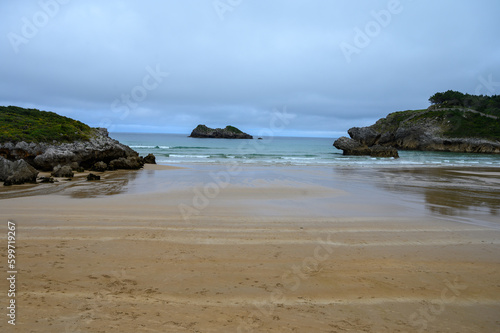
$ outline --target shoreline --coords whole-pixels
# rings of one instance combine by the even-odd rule
[[[345,331],[494,331],[498,329],[497,317],[500,310],[499,260],[500,242],[498,170],[433,168],[390,169],[385,168],[291,167],[280,168],[245,166],[231,169],[227,166],[199,165],[174,168],[159,165],[136,171],[116,171],[100,182],[76,181],[63,186],[58,192],[0,200],[0,220],[15,220],[18,230],[18,329],[34,332],[58,331],[113,332],[135,332],[143,330],[175,332]],[[181,207],[194,209],[188,217],[183,216]],[[6,262],[0,261],[0,269],[6,271]],[[6,321],[1,321],[0,330],[6,330]],[[4,279],[0,288],[9,289]]]

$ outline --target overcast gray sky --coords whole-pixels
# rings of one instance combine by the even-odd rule
[[[104,126],[113,131],[126,132],[189,133],[199,122],[217,128],[230,124],[250,133],[269,127],[275,111],[286,112],[291,116],[281,135],[319,136],[337,137],[351,127],[369,125],[390,112],[429,107],[428,98],[436,92],[451,89],[469,93],[498,94],[500,90],[500,0],[344,0],[149,0],[142,1],[54,0],[26,1],[0,2],[0,105],[14,105],[51,111],[80,120],[92,126]]]

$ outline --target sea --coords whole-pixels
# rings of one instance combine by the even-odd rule
[[[259,166],[305,166],[309,165],[320,166],[408,166],[414,165],[443,166],[500,167],[500,155],[440,152],[399,151],[400,158],[375,158],[367,156],[344,156],[341,150],[336,149],[333,145],[336,138],[284,137],[279,136],[256,138],[252,140],[197,138],[191,138],[184,134],[120,133],[110,133],[111,137],[129,146],[144,157],[150,153],[155,154],[157,163],[166,165],[219,164],[238,163]]]

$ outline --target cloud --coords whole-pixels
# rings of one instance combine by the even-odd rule
[[[3,2],[0,7],[5,19],[0,22],[2,65],[0,69],[0,104],[9,104],[50,110],[79,119],[93,126],[106,125],[121,131],[185,132],[200,123],[224,126],[230,123],[238,127],[255,129],[266,125],[274,109],[284,107],[296,116],[284,133],[298,135],[334,135],[356,125],[367,125],[393,111],[427,107],[429,95],[450,89],[473,93],[482,78],[491,76],[500,82],[500,46],[493,42],[500,27],[496,15],[500,8],[500,3],[492,0],[458,3],[448,0],[436,2],[402,0],[346,2],[319,0],[308,2],[295,0],[257,1],[172,1],[84,1],[43,0],[39,2]],[[144,80],[151,68],[170,74],[153,88],[153,81]],[[347,57],[341,46],[348,44],[357,49]],[[122,100],[125,94],[130,102],[116,107],[116,100]],[[224,12],[216,8],[213,3],[226,4]]]

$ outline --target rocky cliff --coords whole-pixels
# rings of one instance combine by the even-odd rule
[[[127,146],[122,144],[115,140],[110,138],[106,129],[99,128],[94,130],[94,133],[88,141],[79,141],[68,143],[59,143],[31,142],[29,143],[22,141],[15,143],[12,142],[0,143],[0,155],[9,160],[17,160],[22,159],[26,161],[37,169],[45,171],[52,171],[55,166],[62,165],[75,164],[85,169],[89,169],[96,163],[101,161],[109,164],[111,161],[122,158],[129,159],[139,159],[139,154]]]
[[[9,106],[10,107],[0,107],[0,181],[4,181],[6,185],[28,182],[34,182],[38,173],[36,169],[44,171],[53,171],[54,177],[73,177],[73,170],[92,169],[98,167],[100,171],[118,169],[140,169],[144,164],[144,159],[129,147],[109,137],[108,130],[101,128],[91,128],[84,124],[75,120],[60,116],[55,113]]]
[[[432,107],[426,110],[395,112],[379,120],[373,125],[361,128],[357,127],[351,128],[348,132],[352,139],[367,147],[376,145],[405,150],[438,151],[473,153],[485,153],[500,154],[500,121],[498,117],[465,108],[443,109],[437,109]]]
[[[204,125],[198,125],[191,133],[190,137],[199,138],[214,138],[237,139],[253,139],[253,136],[243,132],[237,128],[232,126],[228,126],[223,129],[219,128],[213,129],[208,127]]]

